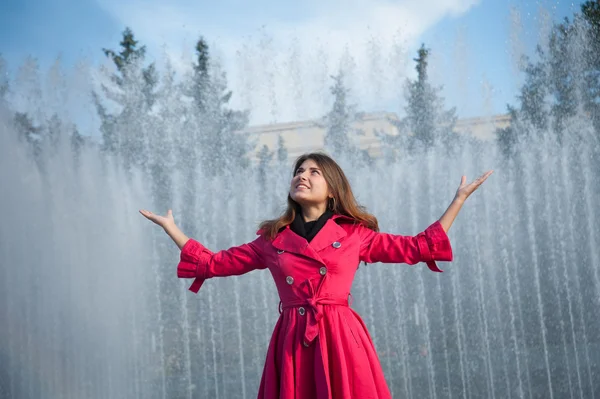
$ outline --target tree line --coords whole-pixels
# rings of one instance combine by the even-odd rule
[[[191,163],[202,162],[211,165],[210,174],[220,174],[226,170],[249,167],[251,154],[257,155],[259,175],[264,174],[265,167],[275,159],[282,163],[288,160],[283,136],[279,138],[277,149],[258,148],[249,136],[236,133],[248,126],[249,110],[234,110],[229,104],[232,96],[223,67],[211,55],[207,41],[201,37],[195,44],[195,59],[190,72],[180,80],[169,66],[159,73],[154,63],[146,63],[146,48],[139,43],[131,29],[125,28],[117,50],[103,48],[103,52],[114,64],[116,72],[111,74],[98,92],[91,92],[92,101],[100,121],[101,143],[96,143],[104,153],[119,156],[127,167],[140,167],[156,175],[165,167],[176,166],[178,160],[185,159]],[[496,132],[497,143],[507,157],[513,154],[519,142],[525,142],[534,135],[550,134],[560,141],[568,128],[570,119],[582,114],[586,116],[597,134],[600,130],[600,8],[598,0],[589,0],[581,4],[581,12],[554,25],[550,31],[546,46],[538,45],[535,58],[523,56],[524,83],[519,92],[516,105],[508,105],[507,110],[511,117],[511,125]],[[394,136],[378,133],[386,160],[392,161],[403,153],[425,150],[441,143],[449,152],[462,140],[472,138],[458,137],[454,132],[457,117],[455,108],[446,109],[440,87],[433,86],[428,75],[429,49],[422,45],[414,59],[417,77],[405,81],[406,105],[403,118],[396,124],[400,135]],[[331,80],[332,108],[323,118],[325,125],[325,149],[335,156],[347,155],[367,164],[373,161],[369,154],[357,147],[355,138],[359,133],[352,124],[361,114],[351,102],[351,94],[342,69]],[[13,124],[17,132],[31,147],[34,155],[39,155],[45,146],[51,146],[62,132],[69,131],[74,150],[92,141],[80,133],[76,125],[55,115],[44,121],[37,120],[27,112],[13,112]],[[0,83],[0,103],[8,107],[10,84],[6,73],[2,73]],[[6,71],[5,62],[0,58],[0,71]]]
[[[581,4],[579,13],[575,14],[572,19],[565,18],[562,22],[553,25],[547,38],[547,46],[537,45],[535,58],[523,56],[522,65],[525,79],[517,97],[517,105],[508,105],[508,112],[511,116],[511,126],[497,131],[497,142],[506,157],[513,157],[520,144],[525,145],[530,141],[541,135],[548,135],[560,144],[566,139],[565,135],[576,135],[580,133],[573,130],[575,118],[585,117],[585,125],[592,126],[597,141],[600,131],[600,0],[588,0]]]

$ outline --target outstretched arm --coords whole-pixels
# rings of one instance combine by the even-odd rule
[[[209,278],[239,275],[258,269],[263,269],[267,266],[262,263],[260,237],[252,242],[217,252],[212,252],[197,241],[187,237],[175,224],[172,211],[168,210],[166,216],[158,215],[146,210],[139,210],[142,215],[163,228],[181,250],[179,263],[177,267],[177,277],[182,278],[195,278],[190,290],[197,293],[204,281]]]
[[[441,272],[434,261],[451,261],[453,257],[450,242],[446,233],[449,229],[466,199],[471,194],[489,177],[493,171],[488,171],[470,184],[466,185],[466,177],[462,176],[460,185],[454,199],[446,211],[439,220],[435,222],[424,231],[416,236],[404,236],[385,233],[378,233],[364,227],[359,227],[359,232],[361,239],[360,260],[369,263],[379,262],[392,263],[402,263],[415,264],[419,262],[425,262],[432,271]]]
[[[457,215],[465,201],[494,171],[490,170],[468,185],[466,183],[466,176],[462,176],[460,185],[453,201],[439,220],[440,223],[445,232],[449,230]]]

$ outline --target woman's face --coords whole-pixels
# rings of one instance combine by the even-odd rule
[[[315,161],[307,158],[295,172],[295,174],[291,181],[290,195],[293,200],[302,206],[319,205],[323,205],[327,206],[327,202],[330,195],[329,188],[321,170]]]

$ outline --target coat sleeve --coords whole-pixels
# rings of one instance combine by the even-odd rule
[[[197,241],[192,239],[188,240],[181,250],[180,257],[180,261],[177,267],[177,276],[180,278],[195,278],[189,290],[197,294],[205,279],[216,277],[223,277],[243,274],[256,269],[262,269],[266,268],[261,256],[261,245],[260,241],[263,237],[258,237],[257,239],[249,243],[216,252],[212,252]]]
[[[358,229],[361,239],[360,256],[360,260],[369,263],[381,262],[386,263],[406,263],[412,265],[421,262],[425,262],[431,271],[442,272],[437,266],[435,261],[452,261],[453,257],[451,245],[447,235],[439,221],[436,221],[424,231],[415,236],[404,236],[385,233],[379,233],[362,226]]]

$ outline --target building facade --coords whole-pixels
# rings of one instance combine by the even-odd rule
[[[276,151],[279,137],[282,137],[290,159],[294,159],[304,153],[323,149],[326,129],[325,119],[303,121],[254,126],[243,130],[239,134],[248,134],[256,143],[256,152],[266,146],[272,151]],[[367,150],[371,156],[378,157],[381,153],[381,142],[377,136],[377,132],[390,135],[396,135],[400,134],[397,126],[400,120],[396,114],[392,112],[362,113],[352,125],[356,133],[354,137],[355,143],[360,149]],[[505,128],[510,125],[510,115],[496,115],[488,117],[465,118],[457,120],[454,131],[460,134],[470,134],[482,140],[491,140],[495,138],[495,130]]]

